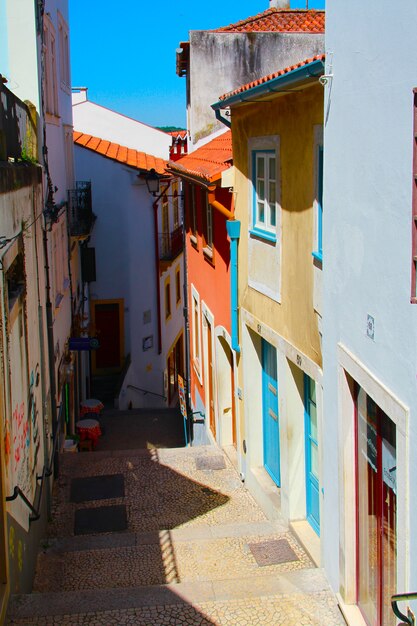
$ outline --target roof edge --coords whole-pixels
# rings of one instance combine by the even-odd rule
[[[320,58],[301,66],[279,75],[267,81],[238,93],[232,94],[219,99],[219,101],[211,105],[212,110],[217,110],[227,108],[272,93],[278,93],[290,85],[294,86],[310,78],[319,78],[324,72],[324,54]]]

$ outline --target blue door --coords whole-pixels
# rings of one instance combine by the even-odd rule
[[[277,486],[280,486],[280,457],[279,434],[278,395],[277,368],[277,357],[276,348],[262,339],[262,388],[263,422],[264,464],[265,468],[273,479]]]
[[[306,492],[306,504],[307,520],[318,535],[320,535],[320,518],[319,495],[319,460],[317,430],[316,382],[304,374],[305,414],[305,438]]]

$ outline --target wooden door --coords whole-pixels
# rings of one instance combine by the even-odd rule
[[[118,372],[122,367],[123,353],[122,333],[123,329],[123,310],[122,301],[117,300],[115,301],[107,301],[93,302],[93,316],[96,333],[100,344],[99,348],[93,352],[93,369],[94,373]]]

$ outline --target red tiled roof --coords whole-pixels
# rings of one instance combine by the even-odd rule
[[[187,134],[187,130],[179,130],[175,131],[169,131],[166,133],[174,137],[178,137],[185,138]]]
[[[109,141],[76,131],[73,131],[73,137],[74,143],[80,146],[84,147],[110,159],[120,162],[137,169],[149,171],[153,168],[159,174],[164,174],[167,163],[165,160]]]
[[[237,94],[242,93],[262,84],[274,79],[282,75],[284,75],[296,69],[300,68],[313,62],[320,60],[324,62],[325,58],[325,54],[321,54],[310,58],[266,76],[260,78],[256,80],[246,84],[232,91],[220,96],[219,100],[225,100]]]
[[[208,182],[216,180],[222,172],[226,170],[231,166],[232,156],[232,138],[231,131],[228,131],[217,137],[203,146],[175,162],[170,161],[168,165],[169,170],[180,175],[183,174],[198,178]]]
[[[261,13],[225,27],[215,29],[215,32],[303,32],[323,34],[325,30],[325,12],[313,10],[292,10],[271,8]]]

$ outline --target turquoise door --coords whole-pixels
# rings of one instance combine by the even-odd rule
[[[278,395],[277,366],[277,357],[276,348],[262,339],[262,393],[263,427],[264,461],[264,466],[276,484],[280,487],[280,457],[279,434]]]
[[[307,520],[318,535],[320,535],[320,517],[319,494],[319,473],[318,469],[319,465],[318,452],[317,423],[316,390],[316,382],[304,374],[305,404],[305,449],[306,481],[306,506]]]

